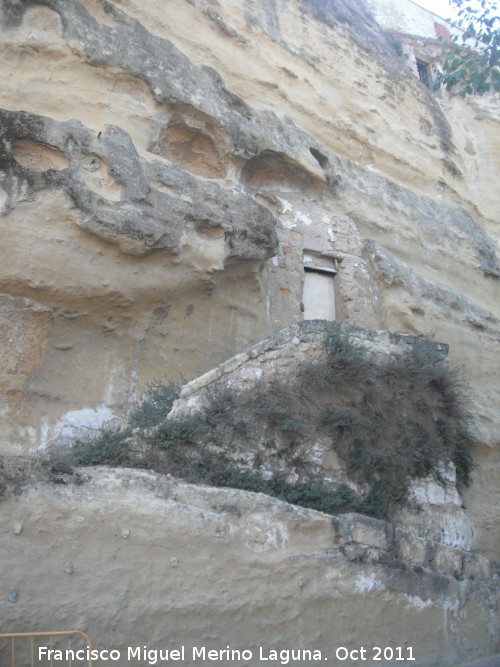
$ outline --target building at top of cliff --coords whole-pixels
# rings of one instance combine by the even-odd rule
[[[377,22],[384,29],[427,39],[436,39],[441,38],[448,39],[461,31],[449,20],[411,0],[367,0],[368,5],[372,11]],[[450,6],[448,16],[453,11]]]
[[[415,73],[426,87],[431,87],[435,68],[442,54],[442,40],[450,41],[454,35],[461,34],[461,30],[448,20],[410,0],[367,0],[368,4],[380,26],[396,36],[400,40],[402,54],[407,60]]]

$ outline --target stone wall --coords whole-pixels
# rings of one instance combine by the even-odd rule
[[[300,365],[309,362],[326,362],[325,335],[332,330],[330,322],[319,320],[309,320],[286,328],[233,357],[206,373],[182,386],[179,399],[174,403],[169,417],[201,407],[204,391],[214,386],[231,388],[238,392],[251,391],[258,381],[268,382],[277,377],[293,377]],[[370,330],[355,325],[338,328],[342,335],[347,335],[354,346],[358,346],[366,350],[375,363],[401,354],[420,345],[432,346],[438,355],[445,359],[448,353],[448,345],[396,332]]]
[[[326,363],[325,336],[332,326],[326,321],[306,321],[287,328],[268,338],[183,386],[179,397],[167,418],[172,419],[186,413],[202,409],[211,393],[229,388],[232,393],[251,393],[257,386],[261,387],[274,381],[294,378],[302,364]],[[414,565],[434,562],[434,550],[443,547],[446,553],[454,554],[453,549],[470,551],[476,547],[476,529],[464,508],[462,498],[456,487],[456,476],[453,464],[449,464],[440,471],[447,484],[443,486],[432,477],[413,480],[407,502],[393,521],[401,540],[395,548],[402,556],[402,561]],[[303,469],[312,479],[320,478],[325,485],[345,484],[358,493],[367,491],[349,477],[346,464],[335,452],[330,438],[315,429],[312,433],[302,432],[294,453],[299,455],[302,473],[298,473],[292,462],[281,462],[281,469],[292,482],[303,481]],[[445,359],[448,349],[446,345],[411,336],[385,331],[366,330],[360,327],[347,327],[342,330],[349,333],[352,344],[364,348],[374,364],[386,361],[419,346],[433,346],[437,355]],[[272,475],[274,449],[280,446],[280,431],[265,431],[265,444],[253,441],[244,448],[244,460],[252,462],[257,452],[265,475],[267,464]],[[451,562],[461,561],[462,556],[451,556]],[[277,443],[274,448],[269,445],[270,441]],[[346,387],[346,397],[350,389]]]

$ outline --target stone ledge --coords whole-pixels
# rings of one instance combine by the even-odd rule
[[[387,522],[355,513],[346,513],[333,518],[333,522],[336,529],[338,540],[342,543],[354,543],[365,546],[379,549],[388,550],[392,547],[392,526]]]

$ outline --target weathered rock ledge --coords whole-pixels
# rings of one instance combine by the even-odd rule
[[[446,665],[494,653],[498,580],[491,579],[487,561],[471,553],[440,547],[422,568],[409,564],[403,547],[410,537],[382,522],[351,514],[334,518],[261,495],[237,490],[193,486],[152,472],[121,469],[96,468],[81,470],[88,477],[82,485],[53,485],[41,482],[2,502],[0,551],[3,565],[1,576],[3,631],[19,628],[40,627],[34,619],[50,618],[51,627],[77,627],[87,631],[97,646],[125,647],[146,642],[152,647],[198,644],[249,647],[302,647],[302,640],[334,661],[336,646],[413,645],[417,665]],[[9,602],[7,592],[16,589],[16,602]],[[452,564],[460,563],[461,571],[452,572]]]

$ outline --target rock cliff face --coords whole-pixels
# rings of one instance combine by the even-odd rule
[[[9,427],[3,434],[6,447],[37,446],[53,438],[68,421],[92,425],[124,411],[154,375],[172,379],[195,376],[271,332],[302,318],[303,252],[334,258],[341,266],[337,278],[338,316],[362,324],[439,337],[450,344],[452,358],[463,361],[475,391],[486,476],[497,464],[493,448],[498,440],[494,352],[497,341],[498,268],[495,252],[495,132],[499,112],[486,101],[436,100],[402,67],[392,42],[377,28],[363,8],[319,3],[247,3],[244,8],[226,2],[215,8],[203,3],[176,3],[164,19],[161,3],[38,2],[4,3],[2,15],[4,59],[18,64],[6,72],[1,116],[3,213],[2,329],[8,361],[3,404]],[[471,506],[486,528],[492,528],[494,500],[471,491]]]
[[[0,522],[1,538],[2,631],[13,631],[29,623],[33,629],[71,627],[88,632],[96,648],[119,649],[126,658],[127,646],[170,649],[186,646],[185,666],[201,664],[192,658],[192,647],[250,649],[254,657],[247,661],[220,660],[221,664],[288,664],[269,660],[270,650],[315,649],[334,666],[347,663],[336,659],[337,649],[359,650],[362,645],[371,657],[371,646],[403,647],[405,657],[414,657],[414,665],[456,665],[458,660],[496,652],[495,584],[480,557],[441,545],[434,553],[434,569],[402,567],[418,554],[418,544],[393,531],[387,523],[352,514],[335,518],[292,506],[260,494],[187,485],[146,471],[87,469],[88,480],[82,485],[34,486],[22,496],[4,501]],[[320,664],[307,660],[290,660],[290,665]],[[461,582],[450,574],[458,566]],[[259,646],[263,646],[265,661],[259,659]],[[132,660],[128,664],[148,664]]]
[[[499,530],[498,476],[500,467],[498,413],[499,268],[497,255],[498,125],[500,114],[494,100],[435,99],[406,68],[396,39],[380,30],[361,1],[326,3],[321,0],[193,0],[177,2],[122,0],[3,0],[1,11],[2,94],[0,100],[0,231],[2,257],[0,306],[2,449],[16,453],[43,446],[59,435],[97,426],[125,413],[153,378],[176,381],[196,377],[257,341],[304,318],[304,268],[333,277],[336,317],[362,325],[433,337],[450,345],[450,358],[462,364],[471,385],[479,442],[474,482],[465,495],[469,516],[476,527],[476,548],[498,558]]]

